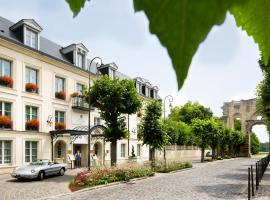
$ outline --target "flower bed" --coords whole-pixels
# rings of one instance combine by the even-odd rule
[[[63,91],[59,91],[61,92],[56,92],[55,95],[56,98],[64,100],[66,99],[66,93]]]
[[[131,179],[142,177],[146,177],[153,176],[154,172],[148,167],[140,166],[142,167],[136,166],[138,167],[131,167],[117,168],[119,167],[111,168],[100,168],[92,169],[90,172],[88,171],[78,173],[74,180],[72,180],[69,186],[72,192],[86,187],[91,187],[104,184],[121,181],[127,181]]]
[[[11,121],[10,117],[6,116],[0,116],[0,128],[11,128],[12,126],[12,119]]]
[[[11,77],[7,76],[0,76],[0,85],[8,87],[12,87],[13,85],[13,79]]]
[[[55,125],[55,129],[58,130],[65,129],[66,127],[64,123],[56,122]]]
[[[27,83],[25,87],[26,87],[26,91],[29,92],[37,93],[37,91],[38,89],[36,84],[32,83]]]
[[[38,131],[39,127],[39,121],[37,119],[33,119],[26,122],[26,129],[29,130],[33,130]]]
[[[155,172],[164,173],[166,173],[174,171],[192,167],[192,164],[188,162],[176,163],[178,162],[172,162],[168,164],[167,168],[165,168],[163,163],[160,163],[155,166],[154,169]]]

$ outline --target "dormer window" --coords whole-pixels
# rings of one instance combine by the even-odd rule
[[[109,76],[111,79],[115,79],[115,70],[113,69],[109,69]]]
[[[116,71],[118,68],[116,64],[114,63],[109,63],[111,64],[101,65],[97,68],[101,73],[103,75],[108,75],[111,79],[115,79],[116,75]]]
[[[84,59],[84,55],[80,54],[82,53],[77,53],[77,64],[76,65],[80,68],[84,68],[84,61],[83,63]]]
[[[25,43],[26,45],[36,49],[38,49],[38,33],[28,28],[26,28],[25,31]]]
[[[10,29],[21,41],[23,43],[27,46],[28,46],[35,49],[39,49],[40,44],[39,43],[39,35],[42,30],[42,28],[35,20],[31,19],[23,19],[18,22],[10,27]]]

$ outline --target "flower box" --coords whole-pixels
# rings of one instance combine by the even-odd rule
[[[13,79],[11,77],[7,76],[0,76],[0,85],[12,88],[13,84]]]
[[[74,98],[74,97],[78,97],[79,95],[79,93],[77,92],[73,92],[70,96]]]
[[[12,121],[9,116],[0,116],[0,128],[10,128],[8,129],[12,128]]]
[[[37,93],[38,91],[37,85],[33,83],[27,83],[25,87],[27,92],[30,92]]]
[[[38,131],[39,127],[39,121],[37,119],[33,119],[26,122],[26,128],[27,130],[31,130]]]
[[[56,92],[55,95],[56,98],[64,100],[66,99],[66,93],[63,91],[59,91],[61,92]]]
[[[64,123],[56,122],[55,125],[55,129],[58,130],[65,129],[66,127]]]

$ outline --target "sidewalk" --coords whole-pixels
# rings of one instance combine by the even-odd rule
[[[256,195],[255,199],[260,200],[269,200],[270,198],[270,164],[269,164],[266,170],[262,180],[259,186],[258,191],[257,190],[255,197]]]

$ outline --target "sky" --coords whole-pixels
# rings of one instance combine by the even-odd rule
[[[255,90],[256,86],[262,79],[262,74],[258,65],[259,51],[257,46],[251,37],[237,27],[232,16],[228,14],[223,25],[214,27],[206,39],[199,47],[192,61],[188,76],[182,89],[178,92],[176,77],[171,62],[166,49],[162,47],[157,37],[149,33],[148,24],[148,20],[143,12],[135,13],[132,0],[94,0],[87,2],[84,8],[75,19],[65,1],[66,0],[27,0],[27,2],[19,0],[2,0],[0,10],[0,15],[14,22],[16,22],[23,18],[34,18],[43,28],[41,35],[63,46],[81,42],[89,49],[89,59],[98,56],[102,57],[104,63],[116,62],[119,70],[131,77],[135,77],[139,76],[150,80],[151,83],[158,86],[160,90],[159,95],[163,98],[170,93],[174,97],[173,106],[181,105],[189,100],[194,101],[198,101],[205,106],[210,107],[216,116],[222,116],[222,112],[221,107],[225,101],[247,99],[255,97]],[[268,140],[267,136],[262,136],[261,140]],[[266,134],[257,134],[260,136]]]

